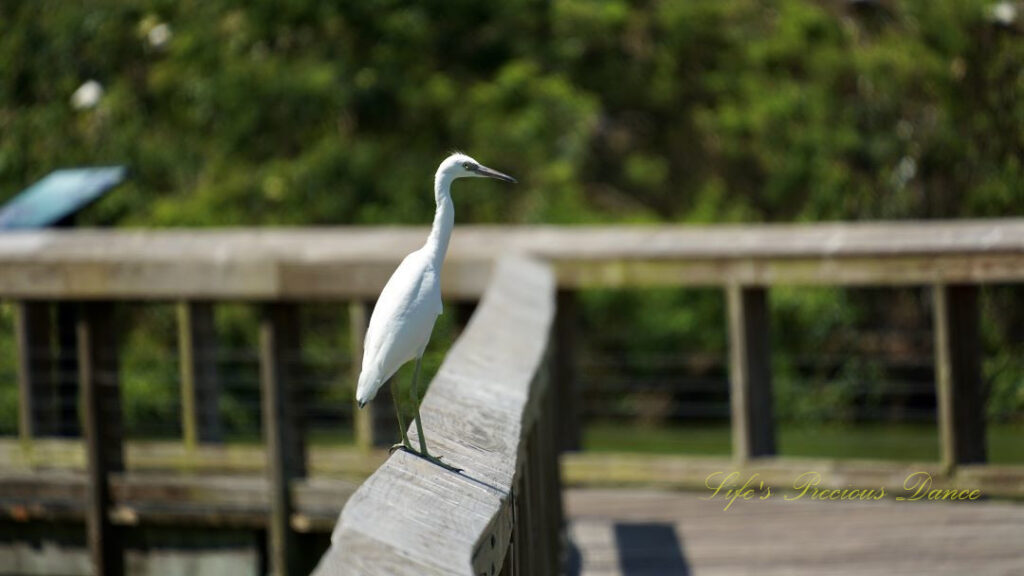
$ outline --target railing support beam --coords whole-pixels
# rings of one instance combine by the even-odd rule
[[[216,339],[214,322],[213,305],[208,302],[180,302],[177,307],[179,338],[179,357],[182,403],[182,426],[184,445],[192,450],[200,443],[220,443],[222,436],[218,405],[220,393],[216,364]]]
[[[557,412],[560,416],[557,430],[559,451],[576,451],[582,448],[582,390],[576,376],[575,367],[577,309],[576,293],[570,290],[557,290],[554,338],[554,388],[553,393]]]
[[[986,462],[985,392],[982,382],[978,298],[978,287],[973,285],[935,285],[933,289],[933,311],[935,342],[935,366],[942,463],[948,470],[960,464]]]
[[[81,304],[77,318],[77,333],[79,374],[78,381],[83,392],[85,437],[88,471],[88,496],[86,506],[86,518],[89,546],[95,573],[107,576],[118,576],[124,573],[123,537],[119,534],[120,529],[112,525],[109,518],[111,499],[109,479],[111,473],[124,471],[122,418],[118,370],[117,335],[113,317],[114,305],[108,302],[89,302]]]
[[[741,462],[756,457],[775,455],[776,450],[772,395],[769,336],[769,321],[766,290],[761,287],[730,285],[727,289],[727,303],[729,322],[730,348],[730,384],[733,456]]]
[[[270,496],[270,516],[268,524],[268,554],[271,574],[275,576],[295,576],[304,573],[304,564],[312,560],[302,557],[298,534],[291,528],[291,519],[294,507],[291,491],[291,480],[306,476],[306,455],[304,438],[302,433],[297,372],[300,351],[298,310],[296,305],[288,303],[267,303],[263,308],[260,326],[260,373],[264,440],[267,454],[267,474]]]

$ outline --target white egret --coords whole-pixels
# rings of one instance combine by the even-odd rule
[[[410,360],[416,360],[410,395],[415,409],[414,419],[419,440],[419,452],[414,450],[409,441],[402,412],[398,387],[393,379],[391,385],[402,441],[394,447],[401,448],[452,470],[459,471],[428,453],[419,413],[418,382],[421,360],[431,335],[437,316],[442,313],[440,275],[454,223],[454,208],[450,193],[451,184],[455,179],[469,177],[485,177],[515,183],[514,178],[482,165],[470,157],[460,153],[453,153],[441,163],[435,175],[434,186],[436,209],[431,231],[423,247],[406,256],[382,290],[372,314],[365,337],[363,361],[357,387],[356,398],[360,408],[373,399],[382,385]]]

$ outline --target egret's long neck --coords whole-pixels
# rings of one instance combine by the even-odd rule
[[[436,209],[431,231],[425,247],[431,254],[436,268],[440,270],[448,248],[450,237],[454,224],[454,206],[450,194],[451,179],[439,172],[435,177],[435,193]]]

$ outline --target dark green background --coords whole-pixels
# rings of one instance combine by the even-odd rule
[[[675,2],[557,0],[461,1],[128,1],[4,0],[0,10],[0,201],[53,169],[68,165],[128,163],[135,179],[83,214],[84,225],[177,226],[385,223],[428,223],[433,208],[429,177],[447,151],[458,148],[521,180],[514,189],[458,185],[454,193],[459,222],[739,223],[1024,216],[1024,45],[1021,22],[999,26],[991,17],[992,2],[979,0],[883,2],[714,0]],[[773,292],[779,414],[786,422],[856,421],[871,402],[871,386],[892,378],[887,348],[861,354],[863,333],[929,330],[928,295],[919,291],[870,292],[792,289]],[[650,376],[650,351],[702,350],[721,360],[726,330],[720,294],[669,290],[646,293],[597,292],[582,295],[583,357],[616,359],[606,371],[626,378]],[[994,289],[983,294],[986,381],[992,389],[989,413],[997,421],[1020,421],[1024,412],[1024,312],[1020,288]],[[136,417],[175,419],[157,403],[176,399],[173,385],[154,385],[160,378],[128,375],[125,382]],[[173,363],[157,369],[152,357],[173,358],[173,342],[129,333],[126,364],[173,381]],[[73,110],[69,96],[89,78],[102,83],[106,95],[93,110]],[[828,371],[801,365],[799,358],[818,351],[852,356]],[[158,23],[169,23],[174,37],[162,48],[151,46],[145,36]],[[0,392],[1,427],[13,430],[11,386]],[[247,314],[229,314],[223,321],[228,335],[250,332]],[[927,339],[912,339],[918,356],[931,354]],[[13,373],[11,355],[0,355],[0,372]],[[10,351],[9,329],[2,331],[0,346]],[[10,324],[10,308],[3,308],[0,322]],[[902,420],[898,410],[881,419]]]

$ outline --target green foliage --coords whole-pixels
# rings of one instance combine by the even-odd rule
[[[17,432],[18,424],[18,390],[16,374],[16,364],[14,340],[14,314],[13,307],[8,303],[0,302],[0,435],[10,435]]]
[[[803,220],[992,216],[1024,213],[1020,183],[1024,178],[1024,105],[1020,70],[1024,49],[1014,33],[988,22],[988,0],[895,4],[880,15],[804,0],[649,3],[519,0],[492,5],[466,2],[242,3],[226,0],[63,3],[51,1],[8,1],[0,11],[0,59],[6,71],[0,86],[0,196],[9,195],[53,167],[77,163],[129,162],[136,180],[90,213],[89,221],[150,225],[298,224],[425,221],[431,201],[424,178],[447,149],[460,148],[523,178],[512,194],[458,194],[460,221],[719,220]],[[95,109],[74,110],[68,102],[73,91],[88,78],[101,82],[106,94]],[[159,24],[169,25],[173,35],[165,45],[153,46],[147,36]]]
[[[1024,421],[1024,310],[1020,305],[1023,289],[1009,285],[984,288],[982,302],[982,348],[984,353],[983,374],[988,390],[988,418],[993,421]]]
[[[126,432],[131,437],[180,436],[180,392],[176,349],[177,333],[176,317],[172,305],[125,306],[120,309],[119,324],[127,328],[121,337],[120,374],[120,383],[123,389],[122,402]]]
[[[83,215],[85,225],[182,226],[385,223],[427,223],[433,207],[427,179],[447,150],[459,148],[521,179],[521,185],[499,194],[455,186],[459,222],[736,222],[1024,216],[1024,48],[1019,28],[998,27],[987,19],[991,0],[867,3],[731,0],[664,2],[605,0],[511,0],[501,3],[374,0],[354,2],[199,0],[101,0],[69,3],[52,0],[7,0],[0,9],[0,201],[57,166],[127,162],[135,178]],[[626,349],[627,355],[685,344],[717,351],[724,343],[721,301],[714,296],[665,293],[650,297],[606,293],[584,298],[585,323],[598,328],[630,317],[628,330],[589,330],[584,344],[592,350]],[[988,312],[986,370],[1000,418],[1022,412],[1021,354],[1006,314]],[[811,394],[796,382],[804,377],[784,360],[776,367],[783,409],[793,418],[819,418],[848,402],[850,390],[832,385]],[[852,307],[833,294],[810,298],[779,296],[781,323],[831,333]],[[251,346],[252,314],[228,311],[219,320],[232,344]],[[93,78],[106,91],[96,108],[76,110],[68,102],[77,87]],[[154,404],[171,389],[146,389],[141,376],[125,384],[145,388],[137,418],[168,417]],[[146,374],[155,340],[131,334],[129,363]],[[237,404],[222,407],[237,428],[252,427],[253,411]],[[877,370],[865,362],[837,380],[852,382]],[[165,45],[149,41],[150,33],[164,23],[172,33]],[[7,405],[0,394],[0,421],[7,423]],[[14,346],[3,330],[0,349]]]

